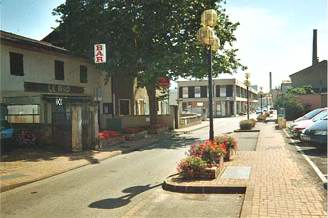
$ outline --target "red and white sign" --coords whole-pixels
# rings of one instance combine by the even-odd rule
[[[95,63],[106,63],[106,44],[95,44],[94,47],[94,55]]]

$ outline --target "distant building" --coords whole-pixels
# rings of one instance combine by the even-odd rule
[[[280,90],[282,93],[286,93],[288,90],[289,89],[293,87],[292,84],[293,83],[289,80],[283,80],[281,84]]]
[[[216,117],[220,117],[231,116],[236,115],[240,113],[246,113],[247,107],[247,100],[246,87],[242,82],[235,79],[213,79],[213,115]],[[178,101],[181,102],[182,110],[186,112],[191,112],[195,113],[202,114],[204,110],[208,113],[208,80],[194,80],[192,81],[178,81],[179,95]],[[257,93],[251,86],[249,89],[249,94],[250,110],[255,110],[257,103]]]
[[[327,92],[327,60],[324,60],[317,63],[290,75],[291,80],[293,87],[300,87],[306,85],[310,85],[316,93],[323,93]]]

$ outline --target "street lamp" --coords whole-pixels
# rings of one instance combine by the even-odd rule
[[[250,78],[250,73],[248,72],[246,73],[245,74],[245,78],[244,85],[245,83],[247,90],[247,94],[246,92],[247,96],[247,118],[249,121],[249,94]]]
[[[205,51],[207,51],[208,63],[209,67],[208,71],[209,103],[209,114],[210,124],[209,135],[209,139],[212,140],[214,139],[213,116],[213,103],[212,98],[213,100],[212,77],[212,52],[216,53],[220,46],[220,41],[218,37],[216,35],[213,28],[216,26],[218,18],[216,10],[212,9],[209,9],[204,11],[201,16],[201,26],[197,33],[197,38],[200,43],[205,47]]]
[[[259,91],[261,102],[260,100],[261,114],[263,114],[262,109],[262,100],[263,90],[262,92],[263,88],[261,86],[260,89],[260,93]]]

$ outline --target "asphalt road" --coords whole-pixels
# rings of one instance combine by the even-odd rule
[[[211,194],[207,195],[195,194],[182,194],[163,191],[160,185],[167,176],[176,172],[176,164],[185,154],[187,146],[200,139],[206,139],[208,135],[208,129],[207,128],[175,137],[168,137],[150,147],[108,159],[100,163],[87,166],[6,192],[1,193],[1,217],[121,217],[128,216],[133,217],[137,216],[154,217],[239,217],[241,207],[243,199],[243,195],[227,195]],[[232,131],[238,127],[239,120],[244,118],[229,118],[215,119],[215,134]]]

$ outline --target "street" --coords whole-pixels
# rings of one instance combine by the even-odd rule
[[[239,217],[243,199],[242,195],[227,194],[223,195],[214,194],[208,195],[170,193],[162,190],[161,184],[167,176],[176,173],[176,164],[184,156],[188,146],[198,140],[202,140],[208,138],[208,127],[175,137],[168,137],[150,147],[108,159],[98,164],[89,165],[72,171],[18,188],[1,194],[1,211],[2,217],[111,217],[134,216],[193,217],[213,217],[219,213],[224,217]],[[232,131],[238,128],[239,121],[246,117],[237,117],[233,118],[218,118],[214,120],[215,134]]]

